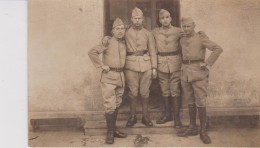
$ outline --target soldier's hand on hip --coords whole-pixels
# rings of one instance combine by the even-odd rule
[[[208,70],[207,65],[206,63],[200,63],[200,69],[202,70],[206,70],[207,68]]]
[[[210,71],[211,70],[211,66],[207,65],[206,64],[206,68]]]
[[[111,38],[110,36],[109,36],[104,36],[106,37],[102,38],[102,45],[106,47],[107,45],[108,47],[109,41]]]
[[[157,70],[156,69],[152,69],[152,78],[155,79],[157,78]]]
[[[110,70],[109,66],[103,65],[101,68],[104,70],[102,71],[109,72]]]

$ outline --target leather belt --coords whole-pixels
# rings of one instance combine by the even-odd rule
[[[201,62],[204,62],[204,59],[200,59],[198,60],[183,60],[182,63],[187,65]]]
[[[148,50],[140,50],[142,51],[131,52],[127,52],[126,56],[127,55],[128,56],[133,55],[138,56],[142,56],[148,52]]]
[[[122,72],[123,72],[124,68],[119,68],[109,67],[111,71]]]
[[[179,54],[179,50],[172,52],[158,52],[158,55],[163,56],[171,56],[178,55]]]

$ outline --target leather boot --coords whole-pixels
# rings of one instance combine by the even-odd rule
[[[115,130],[114,123],[114,113],[110,114],[106,113],[105,115],[107,127],[107,132],[106,143],[109,144],[113,144],[114,142],[114,128]]]
[[[131,115],[126,124],[126,127],[133,127],[135,123],[136,124],[137,123],[136,110],[137,101],[137,97],[129,97],[130,99],[130,109]]]
[[[164,108],[164,114],[155,122],[158,124],[163,124],[169,121],[172,121],[173,120],[171,112],[170,105],[169,97],[161,97],[163,98]]]
[[[207,134],[206,126],[207,122],[206,107],[198,107],[200,122],[200,139],[201,139],[203,143],[208,144],[212,143],[211,142],[211,139],[210,138]]]
[[[171,106],[173,106],[174,116],[174,127],[177,128],[181,128],[182,126],[182,125],[179,114],[180,114],[180,97],[178,96],[174,97],[172,97],[172,101],[173,105]]]
[[[197,108],[195,104],[189,104],[188,106],[189,110],[190,124],[188,128],[183,131],[178,132],[177,135],[180,137],[194,136],[198,135],[198,129],[196,123],[196,118]]]
[[[114,123],[113,123],[115,128],[114,133],[114,137],[121,138],[126,138],[127,136],[127,134],[120,131],[116,129],[116,124],[118,112],[119,109],[117,107],[114,113]]]
[[[142,117],[143,115],[142,119],[142,123],[146,125],[148,127],[154,126],[153,125],[153,124],[151,120],[149,119],[148,114],[148,106],[149,98],[145,98],[143,97],[141,98],[142,102],[142,107],[143,113]]]

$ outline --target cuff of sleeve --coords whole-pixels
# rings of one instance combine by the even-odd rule
[[[206,68],[209,70],[211,70],[211,66],[207,65]]]
[[[208,61],[205,62],[205,63],[207,66],[212,67],[213,63],[212,63]]]
[[[96,68],[103,68],[101,67],[105,65],[97,65]]]

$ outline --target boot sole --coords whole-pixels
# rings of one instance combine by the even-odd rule
[[[205,144],[211,144],[211,140],[208,136],[204,141],[201,135],[200,137],[201,141]],[[209,140],[206,140],[207,139]]]
[[[142,124],[143,124],[147,127],[153,127],[153,123],[152,125],[148,125],[142,122]]]
[[[173,121],[174,120],[167,120],[162,122],[160,121],[156,121],[156,124],[164,124],[168,122]]]
[[[127,128],[130,128],[134,126],[137,122],[138,121],[134,122],[134,123],[130,125],[126,125]]]

